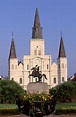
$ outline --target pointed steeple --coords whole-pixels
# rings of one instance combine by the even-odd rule
[[[38,8],[36,8],[35,17],[34,21],[34,25],[32,29],[32,39],[37,39],[35,38],[42,39],[42,27],[40,25],[39,15],[38,12]]]
[[[58,58],[62,57],[66,57],[65,48],[64,50],[64,45],[62,37],[62,35],[61,33],[61,37],[60,44],[59,53]]]
[[[38,11],[38,8],[36,8],[35,16],[34,23],[34,27],[40,27],[40,23]]]
[[[14,41],[13,32],[12,34],[12,39],[11,46],[10,50],[9,59],[14,58],[16,58],[16,53]]]

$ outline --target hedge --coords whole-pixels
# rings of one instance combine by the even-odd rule
[[[19,110],[16,108],[0,108],[0,115],[13,115],[20,114]]]

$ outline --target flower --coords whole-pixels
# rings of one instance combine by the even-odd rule
[[[51,96],[48,94],[37,94],[33,93],[35,94],[26,94],[24,97],[25,102],[27,100],[31,103],[37,101],[45,101],[50,100],[54,97],[52,96]]]

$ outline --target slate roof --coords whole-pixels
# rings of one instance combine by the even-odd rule
[[[12,58],[17,58],[16,55],[15,45],[14,42],[14,38],[12,37],[11,47],[10,50],[9,59]]]
[[[32,39],[36,39],[37,38],[42,39],[42,27],[40,25],[40,21],[38,12],[38,8],[36,8],[35,17],[34,21],[34,25],[32,29]]]
[[[66,55],[64,45],[63,40],[61,35],[60,45],[58,58],[62,57],[66,57]]]

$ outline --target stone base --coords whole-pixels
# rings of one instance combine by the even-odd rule
[[[32,94],[33,93],[41,94],[42,93],[48,94],[49,92],[49,88],[47,83],[43,82],[30,82],[29,84],[28,82],[27,88],[27,92]]]

